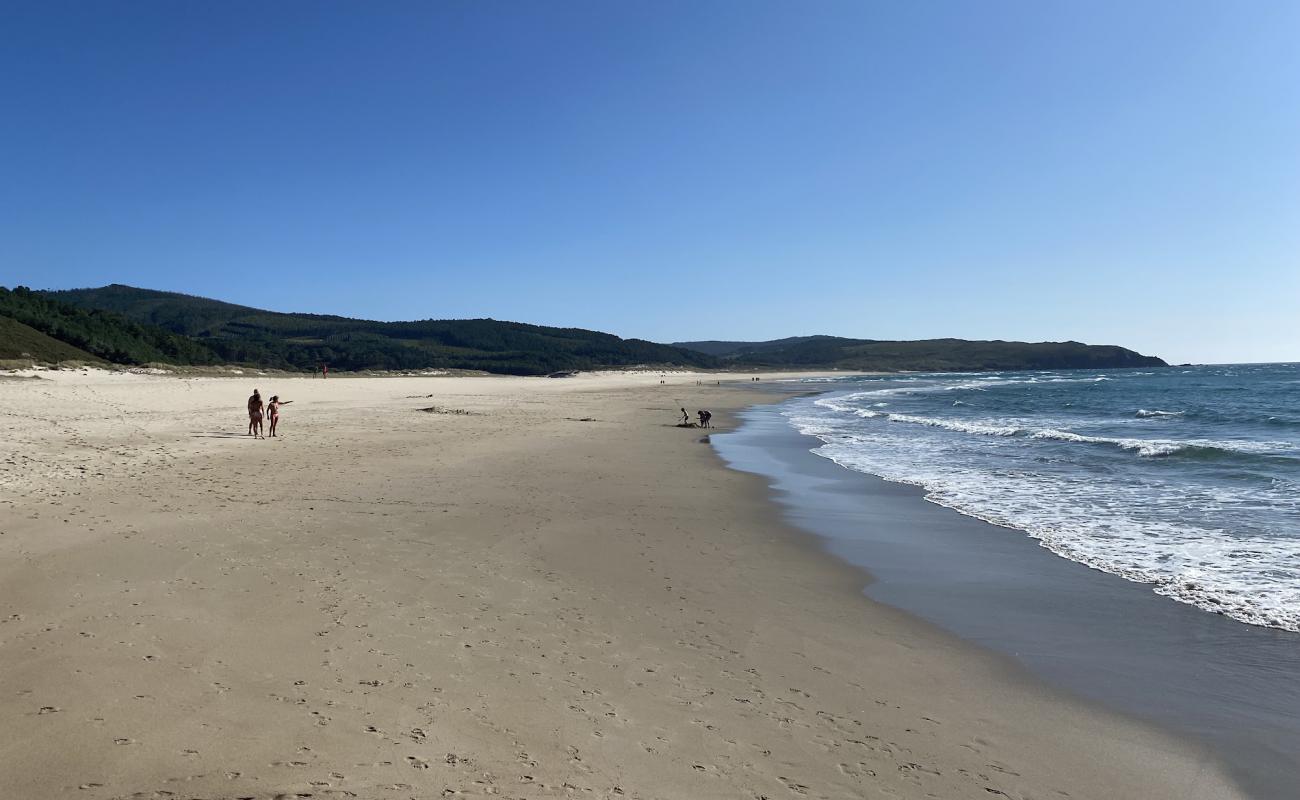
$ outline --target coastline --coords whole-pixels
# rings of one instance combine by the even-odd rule
[[[1300,778],[1300,695],[1290,685],[1290,676],[1300,675],[1299,636],[1289,631],[1253,626],[1157,595],[1151,588],[1061,557],[1019,529],[998,526],[929,500],[923,488],[849,469],[813,452],[823,441],[793,429],[773,404],[748,408],[738,431],[714,441],[721,459],[731,467],[762,476],[785,517],[826,552],[864,571],[864,594],[1004,657],[1011,668],[1075,697],[1202,744],[1257,798],[1284,797]]]
[[[275,380],[291,405],[281,441],[255,442],[231,434],[248,380],[138,378],[51,386],[19,381],[0,387],[10,409],[36,419],[15,441],[0,506],[11,519],[0,537],[0,666],[9,687],[0,708],[14,723],[0,751],[22,796],[109,798],[162,790],[203,797],[307,792],[370,797],[451,796],[747,797],[888,795],[1224,798],[1242,796],[1198,749],[1149,727],[1085,705],[1007,668],[1004,660],[861,594],[863,572],[832,557],[774,512],[766,480],[725,467],[700,433],[670,425],[678,402],[713,409],[721,432],[749,405],[777,399],[740,385],[696,386],[696,376],[646,376],[557,381],[483,378]],[[419,413],[423,407],[463,410],[469,414]]]

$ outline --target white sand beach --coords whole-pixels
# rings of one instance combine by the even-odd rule
[[[12,798],[658,798],[1057,798],[1217,800],[1241,796],[1204,754],[1179,740],[1052,692],[1002,660],[861,595],[864,577],[782,522],[760,479],[724,468],[698,430],[673,428],[678,407],[711,409],[720,429],[735,424],[728,411],[779,396],[748,389],[748,376],[607,373],[566,378],[180,378],[87,370],[0,382],[6,432],[0,447],[0,787]],[[253,388],[288,399],[277,440],[247,438],[244,400]]]

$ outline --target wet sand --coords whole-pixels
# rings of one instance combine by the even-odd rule
[[[862,573],[827,555],[780,519],[761,478],[724,468],[700,431],[672,427],[677,407],[712,409],[720,429],[735,425],[731,410],[770,398],[744,388],[696,385],[697,376],[617,375],[558,380],[497,378],[263,379],[262,392],[287,397],[280,440],[249,440],[241,407],[253,381],[91,374],[0,384],[9,431],[0,452],[0,713],[7,722],[0,753],[7,791],[20,798],[515,797],[767,798],[792,797],[1233,798],[1241,795],[1200,749],[1151,728],[1061,696],[993,655],[861,595]]]

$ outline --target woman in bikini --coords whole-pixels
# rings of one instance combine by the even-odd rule
[[[269,436],[275,437],[278,421],[280,406],[290,403],[294,401],[282,401],[276,396],[272,396],[267,405],[267,411],[269,418]]]

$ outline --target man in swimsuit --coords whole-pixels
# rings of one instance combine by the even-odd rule
[[[255,435],[261,438],[262,432],[263,410],[263,402],[260,396],[259,390],[255,389],[252,395],[248,400],[249,426],[248,435]]]
[[[276,396],[272,396],[267,405],[267,413],[269,417],[269,430],[268,435],[272,437],[278,436],[276,432],[277,428],[280,406],[291,403],[293,401],[282,401]]]

